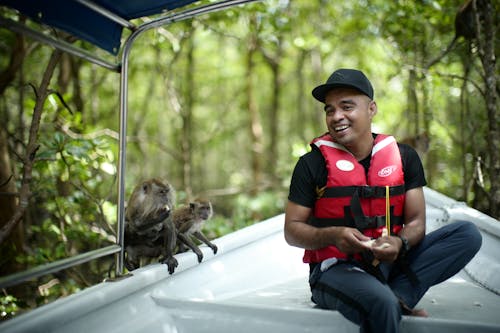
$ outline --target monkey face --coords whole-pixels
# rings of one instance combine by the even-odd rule
[[[152,192],[151,195],[152,195],[156,198],[157,198],[159,203],[170,204],[171,202],[172,186],[168,183],[164,183],[157,180],[157,181],[145,185],[144,191],[147,193],[148,192]]]
[[[203,206],[199,208],[199,216],[204,220],[206,220],[210,218],[211,212],[211,208],[207,206]]]
[[[136,220],[135,224],[142,224],[154,221],[160,221],[166,218],[170,215],[175,199],[175,192],[172,186],[168,182],[157,179],[150,179],[137,186],[132,195],[129,203],[128,214],[130,220]]]
[[[200,219],[205,220],[209,220],[212,215],[213,211],[212,210],[211,204],[208,202],[209,203],[204,203],[200,204],[197,210],[197,213]]]
[[[166,218],[169,216],[171,211],[173,207],[173,190],[170,184],[168,183],[153,182],[150,189],[152,196],[155,200],[154,201],[154,206],[153,211],[155,211],[159,219],[161,215],[161,217]]]
[[[190,214],[198,220],[203,220],[203,221],[207,220],[211,218],[213,213],[212,207],[210,202],[211,201],[198,199],[193,202],[192,201],[189,205]]]

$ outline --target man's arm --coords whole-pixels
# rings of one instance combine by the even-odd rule
[[[398,235],[402,236],[406,238],[411,246],[415,246],[422,240],[425,235],[426,227],[426,211],[424,194],[422,187],[417,187],[406,192],[404,211],[404,227]]]
[[[345,253],[350,254],[356,253],[366,249],[366,245],[361,242],[370,240],[355,228],[345,227],[333,227],[317,228],[306,223],[312,213],[312,209],[295,203],[289,200],[285,212],[285,225],[284,227],[285,239],[289,245],[311,250],[319,249],[331,245],[335,245],[340,250]]]
[[[406,195],[404,209],[404,226],[399,235],[407,239],[411,247],[415,246],[421,241],[425,234],[425,218],[426,214],[425,207],[425,200],[422,186],[406,191]],[[372,250],[376,258],[382,261],[395,261],[403,245],[402,241],[399,237],[393,236],[388,237],[380,237],[375,243]],[[390,247],[377,247],[384,243],[388,243]]]

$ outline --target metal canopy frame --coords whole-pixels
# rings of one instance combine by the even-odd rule
[[[121,56],[121,63],[115,64],[98,57],[89,52],[63,41],[51,37],[11,20],[0,17],[0,25],[12,31],[23,34],[61,50],[120,74],[120,98],[119,133],[118,182],[117,187],[118,195],[116,244],[43,265],[38,266],[23,272],[16,273],[0,278],[0,288],[5,288],[42,276],[75,266],[107,255],[116,254],[116,276],[123,274],[124,258],[125,194],[126,144],[128,105],[128,72],[129,56],[135,41],[138,37],[147,31],[177,22],[244,4],[261,0],[226,0],[197,7],[161,17],[137,26],[88,0],[76,0],[76,1],[109,18],[133,32],[124,43]]]

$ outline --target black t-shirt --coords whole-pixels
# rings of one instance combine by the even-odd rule
[[[313,208],[317,197],[316,188],[320,188],[326,186],[327,174],[326,163],[323,156],[317,147],[313,146],[312,150],[301,157],[298,161],[292,175],[288,199],[293,202],[306,207]],[[421,161],[416,151],[411,147],[405,144],[398,143],[402,160],[405,185],[405,191],[415,188],[427,185]],[[371,154],[360,162],[364,167],[367,174],[371,159]]]

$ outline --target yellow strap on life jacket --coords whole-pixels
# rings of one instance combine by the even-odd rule
[[[384,230],[382,230],[382,235],[380,236],[390,236],[391,232],[390,231],[390,205],[389,186],[385,186],[386,190],[386,225]],[[380,261],[376,258],[372,260],[372,266],[377,267],[375,266],[379,266]]]
[[[390,201],[389,190],[389,186],[385,186],[386,190],[386,228],[387,236],[390,236],[391,232],[390,217]]]

